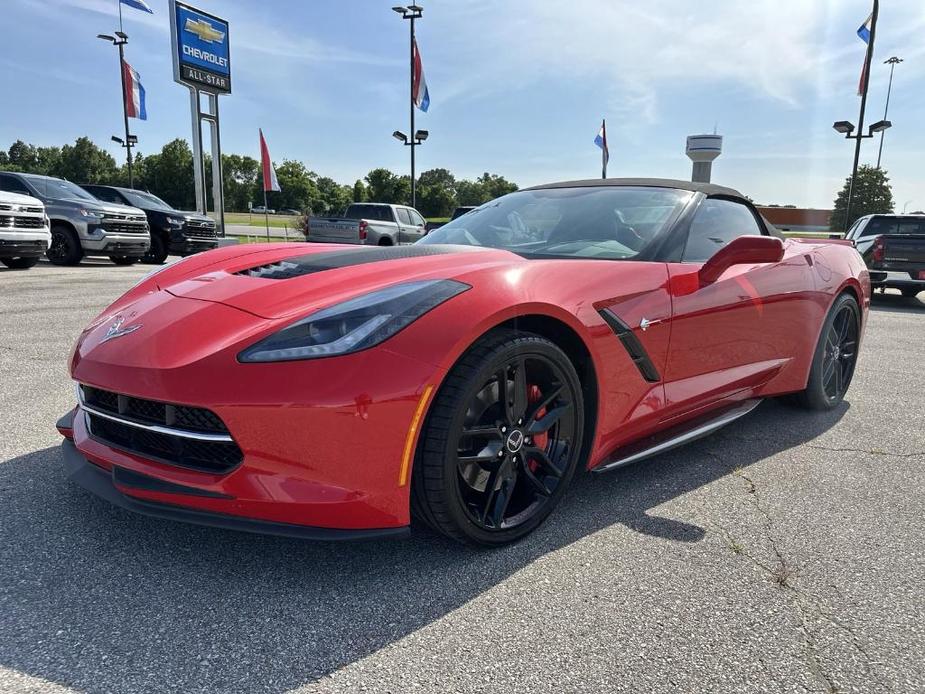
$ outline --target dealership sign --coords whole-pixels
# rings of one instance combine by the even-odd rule
[[[175,81],[208,92],[226,94],[231,92],[231,78],[228,22],[184,3],[173,1],[171,5],[171,38]]]

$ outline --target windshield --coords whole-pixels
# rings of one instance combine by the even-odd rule
[[[693,193],[687,191],[655,187],[602,186],[531,190],[512,193],[481,206],[439,228],[417,243],[424,244],[450,244],[493,247],[512,251],[526,257],[593,258],[617,260],[631,259],[640,254],[671,222]]]
[[[143,207],[155,206],[170,211],[175,210],[170,205],[156,196],[147,192],[131,190],[122,190],[122,192],[132,205]]]
[[[89,193],[75,184],[61,179],[37,176],[27,176],[28,179],[32,186],[44,196],[51,198],[60,198],[85,200],[99,203],[99,200]]]

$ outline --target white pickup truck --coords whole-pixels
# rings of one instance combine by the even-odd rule
[[[383,246],[411,244],[426,235],[425,220],[418,211],[408,206],[380,203],[355,203],[348,206],[343,217],[308,217],[304,231],[307,241],[312,242],[375,245]]]
[[[0,263],[12,269],[25,269],[34,266],[49,247],[51,240],[49,221],[42,201],[30,196],[0,191]]]

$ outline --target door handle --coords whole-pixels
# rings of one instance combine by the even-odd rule
[[[664,322],[665,319],[656,319],[650,320],[644,317],[640,321],[639,327],[642,331],[646,331],[650,326]]]

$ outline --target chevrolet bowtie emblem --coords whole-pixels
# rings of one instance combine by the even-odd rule
[[[214,28],[212,24],[205,20],[194,20],[188,17],[185,24],[185,30],[196,35],[203,41],[210,43],[216,42],[221,43],[224,39],[225,33]]]
[[[122,315],[118,315],[108,329],[106,334],[100,342],[101,344],[110,340],[118,338],[136,331],[142,327],[142,324],[136,324],[123,329],[124,318]]]

